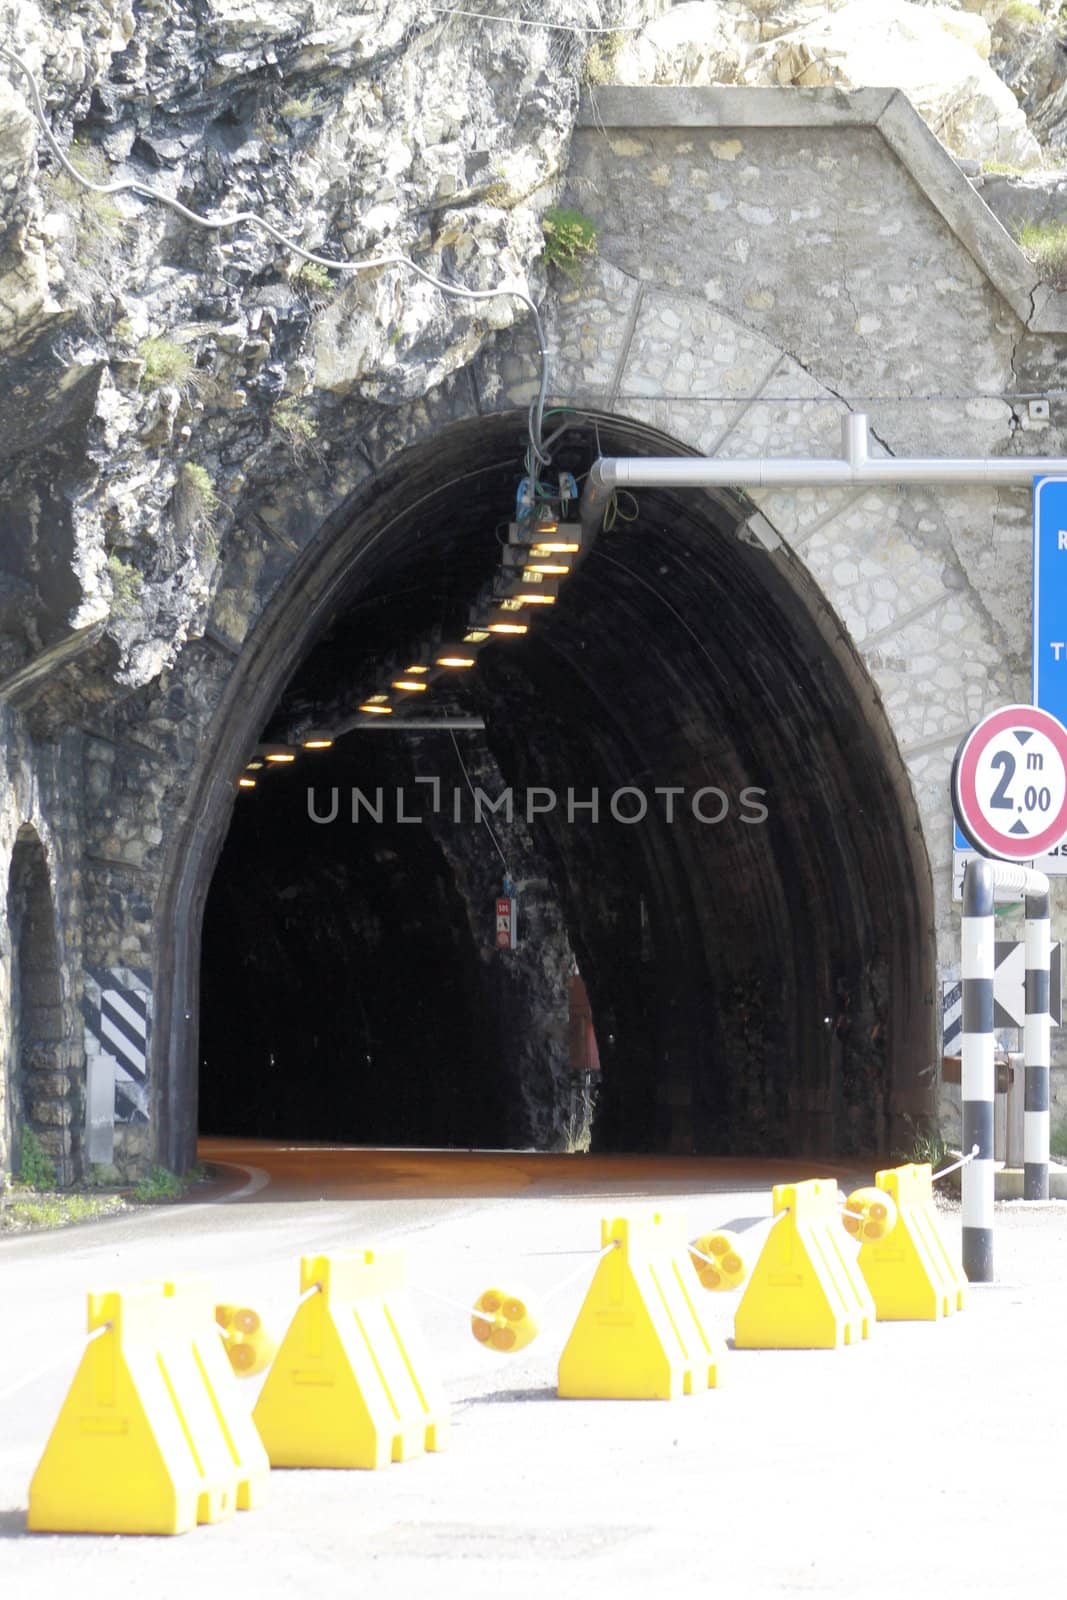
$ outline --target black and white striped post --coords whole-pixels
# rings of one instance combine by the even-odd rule
[[[1034,1084],[1043,1084],[1045,1108],[1048,1102],[1048,973],[1049,969],[1048,880],[1044,875],[1019,865],[984,859],[969,862],[964,876],[961,968],[963,996],[962,1077],[963,1149],[978,1152],[962,1169],[962,1259],[965,1276],[972,1282],[993,1281],[994,1156],[993,1139],[995,1080],[993,1006],[995,925],[994,910],[997,892],[1023,892],[1027,898],[1027,949],[1025,1060],[1028,1107],[1031,1070],[1040,1072],[1037,1062],[1031,1069],[1030,1049],[1042,1052],[1040,1074]],[[1047,1187],[1048,1121],[1046,1108],[1043,1124],[1045,1182]],[[1030,930],[1031,903],[1035,927],[1032,946]],[[1035,1009],[1044,1000],[1043,1023]],[[1035,1142],[1040,1135],[1035,1123]]]
[[[1049,1199],[1049,1154],[1050,1132],[1049,1100],[1050,1078],[1050,960],[1051,942],[1049,896],[1047,890],[1043,893],[1027,893],[1025,904],[1024,1116],[1024,1200],[1035,1201]]]

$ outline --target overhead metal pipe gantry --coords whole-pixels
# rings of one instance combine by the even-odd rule
[[[1067,459],[1058,457],[932,458],[871,457],[869,450],[868,416],[858,411],[843,416],[841,457],[824,459],[776,457],[736,458],[688,456],[598,457],[589,472],[581,502],[582,525],[590,532],[598,529],[613,492],[620,489],[657,488],[863,487],[876,485],[945,484],[959,483],[1030,487],[1034,477],[1067,475]]]

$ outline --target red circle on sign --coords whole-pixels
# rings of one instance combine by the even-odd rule
[[[1012,861],[1025,861],[1054,849],[1067,838],[1067,792],[1055,819],[1040,833],[1023,839],[999,832],[980,806],[977,795],[976,776],[979,762],[991,743],[1007,730],[1026,729],[1043,734],[1053,745],[1067,775],[1067,728],[1047,712],[1031,705],[1012,705],[992,713],[976,725],[961,743],[953,763],[952,792],[957,821],[976,849],[991,856]]]

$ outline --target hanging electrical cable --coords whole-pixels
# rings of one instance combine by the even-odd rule
[[[0,44],[0,57],[12,65],[27,82],[34,114],[50,150],[69,177],[90,192],[103,196],[127,193],[158,202],[192,224],[216,232],[244,226],[255,227],[309,263],[333,272],[355,274],[395,266],[405,268],[443,293],[477,302],[503,297],[515,298],[529,310],[536,334],[540,364],[539,390],[527,416],[532,462],[549,465],[541,445],[542,419],[548,391],[550,354],[539,309],[525,288],[510,283],[486,290],[473,290],[440,278],[400,252],[357,260],[337,260],[308,249],[254,211],[240,211],[212,218],[195,212],[164,192],[135,178],[104,184],[92,182],[71,163],[50,129],[36,78],[24,59]]]

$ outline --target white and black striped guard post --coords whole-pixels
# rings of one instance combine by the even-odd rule
[[[1027,946],[1027,1011],[1025,1043],[1030,1048],[1030,998],[1036,1004],[1042,990],[1047,1014],[1048,986],[1048,880],[1044,875],[1018,865],[983,859],[969,862],[964,876],[961,967],[963,994],[962,1077],[963,1150],[977,1149],[977,1155],[962,1168],[962,1261],[966,1277],[973,1282],[993,1281],[994,1157],[993,1139],[995,1079],[993,1016],[994,1012],[995,924],[994,909],[997,892],[1021,891],[1036,902],[1044,901],[1045,935],[1039,949],[1035,933],[1034,955],[1044,954],[1044,985],[1030,984],[1030,942]],[[1043,1031],[1045,1100],[1047,1106],[1048,1026]],[[1029,1057],[1027,1053],[1027,1084],[1029,1080]],[[1047,1142],[1045,1159],[1047,1180]]]
[[[1051,943],[1049,895],[1027,893],[1025,904],[1024,1124],[1024,1199],[1029,1201],[1049,1199],[1050,1089],[1050,959]]]

